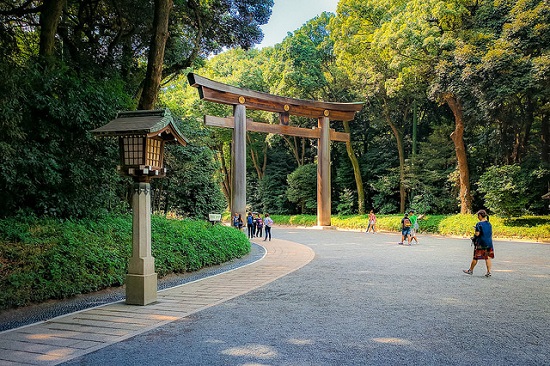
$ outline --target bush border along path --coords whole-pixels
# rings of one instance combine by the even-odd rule
[[[123,284],[127,270],[128,259],[131,255],[132,215],[108,215],[99,219],[68,220],[40,219],[33,217],[19,217],[0,220],[0,310],[37,303],[52,299],[63,299],[79,294],[88,293]],[[159,216],[152,216],[152,254],[155,258],[155,267],[160,278],[172,273],[186,273],[241,257],[250,252],[250,242],[242,232],[220,225],[212,225],[206,221],[184,220],[172,220]]]

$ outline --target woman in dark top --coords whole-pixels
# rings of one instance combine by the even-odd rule
[[[478,260],[482,259],[486,261],[487,272],[484,276],[491,277],[491,265],[492,267],[491,259],[494,258],[494,250],[492,240],[492,227],[489,221],[489,218],[485,210],[479,210],[477,214],[479,222],[475,225],[474,248],[474,255],[469,269],[462,272],[472,275]]]

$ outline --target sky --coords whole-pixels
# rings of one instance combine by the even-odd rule
[[[264,34],[264,40],[256,47],[260,48],[274,45],[281,42],[286,37],[288,32],[293,32],[298,29],[309,20],[319,15],[325,11],[335,13],[337,8],[338,0],[274,0],[274,5],[272,9],[272,14],[268,23],[261,27]]]

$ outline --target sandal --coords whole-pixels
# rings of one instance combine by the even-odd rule
[[[463,270],[464,273],[471,275],[473,274],[473,271],[469,269],[467,270]]]

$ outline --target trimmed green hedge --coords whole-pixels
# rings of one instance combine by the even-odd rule
[[[494,238],[521,239],[540,241],[550,241],[550,216],[527,216],[509,219],[491,216],[490,220],[493,227],[493,234]],[[421,232],[452,236],[459,236],[468,237],[473,235],[474,227],[477,222],[475,215],[454,215],[450,216],[440,215],[426,215],[419,223]],[[366,230],[368,222],[368,215],[354,215],[352,216],[332,216],[331,225],[342,229]],[[316,215],[297,215],[293,216],[283,215],[272,215],[274,222],[281,225],[312,226],[316,225]],[[377,230],[388,231],[400,231],[402,215],[377,215]]]
[[[63,299],[77,294],[92,292],[109,287],[123,285],[127,269],[128,260],[131,255],[132,219],[130,215],[109,216],[96,220],[60,221],[50,219],[22,218],[11,218],[0,220],[0,309],[26,305],[51,299]],[[162,277],[168,274],[195,271],[206,266],[222,263],[249,253],[250,243],[244,234],[232,228],[201,221],[183,220],[171,220],[157,216],[152,216],[152,254],[155,258],[156,272]]]

